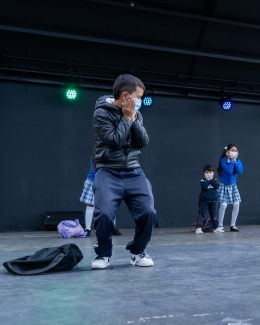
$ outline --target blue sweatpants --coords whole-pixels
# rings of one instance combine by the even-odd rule
[[[94,227],[96,230],[97,243],[94,247],[96,254],[101,257],[111,257],[112,253],[112,237],[111,232],[114,228],[114,220],[118,209],[123,199],[124,200],[136,224],[134,239],[127,244],[126,248],[133,254],[143,254],[151,238],[152,230],[155,223],[155,218],[156,212],[154,206],[154,200],[151,185],[141,168],[124,171],[102,168],[98,169],[93,183],[94,201]]]
[[[217,201],[199,201],[199,213],[198,217],[197,226],[199,228],[203,228],[203,226],[205,226],[207,220],[206,215],[207,211],[209,211],[210,216],[213,228],[215,229],[218,228],[219,223],[218,223],[216,215],[216,211]]]

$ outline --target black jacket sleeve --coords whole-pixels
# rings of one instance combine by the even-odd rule
[[[143,120],[142,116],[140,112],[139,111],[136,115],[136,119],[135,122],[132,123],[131,131],[133,142],[133,146],[138,148],[142,148],[146,146],[148,144],[149,140],[148,134],[147,133],[143,125]]]
[[[210,182],[210,184],[215,188],[213,189],[218,189],[220,185],[219,181],[216,179],[212,179]]]
[[[217,179],[205,180],[207,179],[202,179],[200,183],[202,189],[207,189],[210,184],[214,189],[217,189],[218,188],[220,184],[218,180]]]
[[[99,108],[94,112],[93,120],[94,128],[96,133],[102,140],[105,144],[113,148],[118,149],[124,145],[129,134],[132,123],[130,120],[122,116],[120,121],[116,128],[114,124],[112,118],[107,110]]]
[[[210,184],[210,182],[212,181],[203,179],[200,181],[201,189],[207,189]]]

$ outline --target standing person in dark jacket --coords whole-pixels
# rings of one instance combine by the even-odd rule
[[[126,249],[131,252],[130,264],[140,266],[154,266],[153,260],[146,254],[145,249],[151,238],[152,230],[155,223],[155,217],[154,200],[151,185],[142,170],[139,161],[139,157],[141,153],[141,149],[147,145],[149,140],[148,135],[143,125],[143,119],[139,110],[142,102],[141,100],[145,88],[141,80],[131,75],[121,75],[116,80],[113,86],[113,96],[103,96],[97,100],[93,120],[96,144],[96,153],[95,157],[96,167],[96,175],[93,185],[93,189],[95,197],[94,224],[96,230],[97,244],[93,246],[97,255],[92,262],[92,269],[105,269],[110,263],[110,259],[112,255],[112,240],[111,231],[114,227],[113,222],[120,203],[124,200],[136,224],[134,239],[127,244]]]
[[[202,228],[206,222],[206,214],[208,210],[210,215],[211,221],[214,229],[214,233],[223,233],[224,231],[218,227],[218,222],[216,216],[216,209],[218,198],[218,194],[217,190],[220,184],[219,184],[218,180],[214,178],[214,168],[210,165],[206,165],[204,168],[204,178],[200,181],[201,188],[201,192],[199,198],[200,199],[199,204],[199,214],[197,224],[196,234],[203,234]]]

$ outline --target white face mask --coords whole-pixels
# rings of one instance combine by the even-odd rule
[[[137,98],[133,98],[133,99],[135,102],[135,106],[134,111],[136,112],[140,109],[142,104],[142,100]]]
[[[207,179],[211,178],[211,174],[206,173],[205,176]]]
[[[130,94],[128,94],[130,98],[134,100],[135,103],[134,112],[136,112],[140,109],[142,104],[142,100],[137,98],[133,98]]]
[[[232,158],[235,158],[237,156],[237,152],[231,151],[229,152],[231,153],[229,153]]]

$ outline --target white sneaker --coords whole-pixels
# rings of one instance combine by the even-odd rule
[[[132,254],[131,256],[130,261],[130,263],[133,267],[134,265],[144,267],[153,266],[154,264],[153,260],[145,253],[143,254],[136,255]]]
[[[214,232],[215,233],[224,233],[225,232],[223,228],[224,227],[219,227],[215,229]]]
[[[92,269],[103,269],[107,268],[110,264],[110,258],[108,257],[103,257],[97,256],[93,259],[92,264]]]
[[[219,228],[221,228],[225,233],[225,230],[223,226],[219,226]]]
[[[203,232],[201,228],[197,228],[195,234],[199,235],[197,234],[203,234]]]

